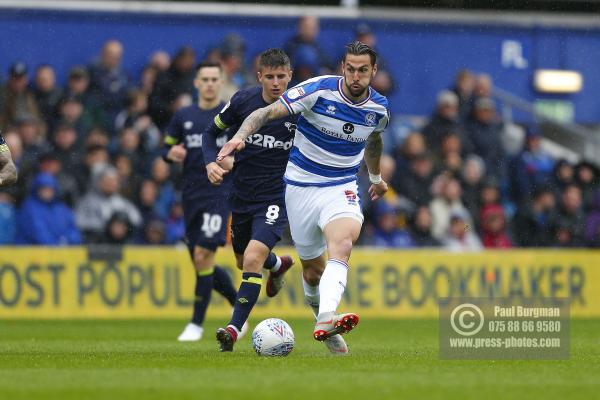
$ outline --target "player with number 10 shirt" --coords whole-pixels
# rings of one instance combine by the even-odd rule
[[[220,89],[222,85],[222,70],[219,63],[203,63],[198,66],[194,84],[199,93],[198,103],[183,108],[175,112],[165,131],[163,154],[164,160],[170,163],[183,163],[182,195],[186,235],[186,241],[196,270],[195,295],[191,320],[178,338],[179,341],[199,341],[204,333],[202,326],[213,289],[219,292],[233,305],[238,295],[227,272],[215,265],[215,251],[226,243],[226,232],[229,209],[226,199],[231,186],[230,179],[217,187],[209,182],[202,152],[202,133],[224,106],[220,99]],[[228,137],[224,133],[216,142],[221,147]]]
[[[238,268],[243,270],[242,280],[232,318],[227,327],[219,330],[217,336],[222,351],[231,351],[249,314],[258,298],[262,283],[262,268],[270,270],[266,291],[268,297],[273,297],[283,285],[282,275],[294,264],[290,256],[277,257],[271,250],[280,239],[288,221],[285,204],[285,183],[283,178],[295,133],[297,117],[291,115],[266,124],[253,135],[247,138],[244,149],[236,154],[232,172],[233,184],[229,198],[232,215],[232,242]],[[260,55],[258,78],[262,85],[237,92],[216,117],[213,123],[204,134],[203,147],[204,159],[210,181],[217,185],[223,184],[229,171],[215,163],[217,151],[215,144],[217,138],[228,128],[232,136],[246,117],[256,110],[274,103],[286,90],[292,74],[289,58],[280,49],[268,49]]]

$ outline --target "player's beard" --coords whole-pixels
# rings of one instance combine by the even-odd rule
[[[357,90],[358,89],[353,89],[352,86],[347,83],[347,80],[345,80],[346,82],[346,87],[350,93],[352,97],[358,98],[362,96],[368,89],[368,84],[367,86]]]

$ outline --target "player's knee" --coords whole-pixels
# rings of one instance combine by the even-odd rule
[[[349,237],[344,237],[330,243],[329,254],[330,258],[342,259],[344,262],[348,259],[352,250],[353,244],[353,240]]]
[[[207,249],[196,247],[194,250],[194,254],[193,258],[195,270],[199,272],[209,269],[213,267],[213,259],[214,253]]]
[[[261,255],[256,252],[245,252],[243,260],[243,270],[247,272],[261,272],[264,263],[264,259]]]

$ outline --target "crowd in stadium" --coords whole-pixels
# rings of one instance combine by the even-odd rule
[[[0,128],[19,170],[19,183],[0,192],[0,244],[68,245],[85,243],[172,245],[183,240],[184,228],[178,181],[179,168],[162,161],[162,131],[175,110],[196,100],[193,82],[197,61],[202,61],[191,47],[182,47],[173,57],[161,50],[151,55],[137,82],[120,65],[127,52],[118,40],[106,41],[96,60],[85,66],[73,66],[63,87],[58,86],[51,62],[33,69],[24,62],[14,62],[0,88]],[[542,150],[540,134],[535,127],[527,127],[523,148],[515,149],[502,140],[504,127],[492,98],[493,82],[489,76],[462,70],[432,101],[433,114],[423,126],[402,126],[393,123],[385,133],[386,153],[382,160],[382,175],[392,188],[382,200],[372,204],[362,195],[366,218],[361,244],[397,248],[437,246],[455,250],[477,250],[483,248],[534,247],[600,247],[600,174],[594,165],[584,162],[576,164],[554,158]],[[297,35],[289,39],[283,47],[292,59],[295,84],[316,75],[336,73],[337,60],[322,51],[316,39],[320,28],[315,17],[300,18]],[[228,100],[238,89],[257,84],[255,66],[243,64],[246,57],[244,39],[230,33],[202,59],[220,62],[224,70],[223,101]],[[382,51],[374,87],[384,95],[394,90],[393,76],[385,66],[385,51]],[[375,34],[363,23],[356,28],[357,39],[377,48]],[[361,179],[365,191],[369,179]]]

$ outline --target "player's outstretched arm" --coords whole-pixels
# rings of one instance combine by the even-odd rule
[[[244,147],[244,141],[251,135],[256,132],[269,121],[285,117],[289,114],[288,110],[279,100],[270,105],[256,110],[246,117],[236,134],[232,138],[232,139],[223,146],[217,157],[217,161],[221,161],[225,157],[236,151],[241,151]]]
[[[17,170],[12,160],[10,151],[6,145],[0,145],[0,187],[12,184],[17,181]]]
[[[364,155],[364,159],[368,169],[371,185],[369,189],[369,193],[372,201],[376,200],[385,194],[388,190],[387,183],[381,179],[380,170],[380,161],[383,149],[383,141],[380,132],[373,132],[367,139],[367,141]]]

